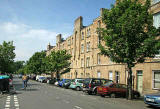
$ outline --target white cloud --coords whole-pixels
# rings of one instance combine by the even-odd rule
[[[4,40],[7,41],[14,41],[14,45],[16,46],[15,54],[16,52],[16,60],[28,60],[33,54],[35,52],[43,50],[46,50],[47,46],[47,45],[49,42],[53,45],[55,45],[56,41],[56,35],[59,34],[54,31],[44,29],[40,29],[32,28],[31,26],[23,24],[17,24],[10,22],[0,23],[0,45]],[[65,37],[70,35],[67,34],[63,34]]]

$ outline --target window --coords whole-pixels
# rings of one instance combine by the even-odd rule
[[[81,67],[84,67],[84,61],[82,57],[81,62]]]
[[[156,4],[156,3],[160,2],[160,0],[152,0],[152,4]]]
[[[98,33],[97,45],[98,47],[100,43],[100,36],[101,38],[100,33]]]
[[[71,40],[69,38],[68,43],[68,47],[71,43]]]
[[[84,37],[84,32],[82,32],[81,40],[82,39],[83,41]]]
[[[160,70],[157,70],[153,71],[153,88],[156,89],[160,89]]]
[[[72,56],[74,53],[74,49],[72,47]]]
[[[98,28],[102,27],[101,26],[101,21],[99,19],[98,24]]]
[[[91,34],[90,29],[90,27],[87,31],[87,37],[90,37]]]
[[[89,67],[90,59],[91,58],[87,57],[86,62],[86,67]]]
[[[84,45],[82,43],[81,48],[81,53],[84,53]]]
[[[113,80],[113,75],[112,71],[109,71],[109,80]]]
[[[98,53],[97,56],[97,64],[100,64],[101,62],[100,57],[100,53]]]
[[[72,45],[73,43],[73,36],[72,38]]]
[[[86,51],[89,52],[90,50],[90,42],[87,42],[87,47],[86,45],[87,49]]]
[[[99,70],[97,73],[97,77],[100,78],[101,76],[101,72]]]
[[[83,78],[83,73],[81,73],[81,78]]]
[[[120,83],[120,76],[118,71],[116,71],[115,74],[115,81],[116,83]]]
[[[89,78],[90,78],[90,74],[88,73],[86,73],[86,77]]]
[[[160,27],[160,12],[153,15],[153,24],[156,28]],[[159,0],[159,1],[160,1],[160,0]]]

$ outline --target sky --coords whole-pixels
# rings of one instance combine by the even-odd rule
[[[15,48],[16,57],[15,60],[16,61],[24,60],[25,61],[29,59],[35,52],[39,52],[47,49],[47,46],[50,42],[51,46],[56,44],[56,35],[61,33],[64,39],[71,35],[72,35],[73,32],[74,20],[80,16],[84,17],[83,18],[83,22],[84,26],[90,25],[96,17],[97,18],[100,14],[100,8],[110,8],[111,4],[114,4],[115,0],[0,0],[0,44],[2,44],[4,40],[5,41],[13,41]]]

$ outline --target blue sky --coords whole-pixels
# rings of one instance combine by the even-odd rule
[[[55,43],[56,35],[60,33],[62,34],[64,38],[65,38],[72,34],[73,30],[74,20],[80,16],[84,17],[83,18],[83,24],[86,26],[92,23],[93,19],[97,18],[100,14],[100,8],[110,8],[111,4],[114,4],[115,0],[0,0],[0,43],[1,45],[3,41],[14,41],[14,45],[16,46],[15,54],[16,52],[16,59],[14,60],[28,60],[35,52],[43,50],[46,50],[47,45],[50,41],[51,45],[55,45]]]

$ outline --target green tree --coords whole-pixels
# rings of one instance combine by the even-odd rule
[[[9,42],[4,41],[2,45],[0,45],[0,72],[5,73],[13,73],[13,67],[15,55],[14,50],[15,50],[15,46],[13,46],[13,41]]]
[[[132,67],[133,67],[138,63],[142,63],[144,62],[146,57],[154,57],[156,53],[157,55],[159,48],[160,50],[160,42],[157,38],[158,35],[160,35],[160,29],[156,29],[153,25],[153,18],[152,14],[148,11],[150,7],[150,0],[146,0],[146,3],[143,5],[139,3],[138,4],[138,0],[122,0],[124,1],[118,0],[116,6],[112,6],[112,7],[109,11],[108,9],[104,10],[102,17],[102,21],[106,24],[106,28],[100,29],[101,38],[105,43],[105,45],[100,45],[100,47],[101,53],[111,58],[111,60],[117,63],[123,63],[127,65],[128,69],[129,80],[128,83],[129,90],[128,91],[129,94],[128,99],[132,99]]]
[[[60,75],[61,73],[63,74],[67,72],[69,72],[69,68],[70,64],[69,59],[70,61],[71,55],[66,53],[68,52],[65,50],[60,50],[58,51],[52,51],[50,55],[46,57],[48,68],[49,71],[53,73],[51,74],[56,73],[56,78],[59,79],[60,79]]]
[[[24,67],[24,63],[26,62],[22,61],[16,61],[16,63],[15,61],[13,65],[14,69],[13,67],[14,71],[15,72],[16,72],[20,69]]]
[[[46,65],[45,61],[46,53],[45,51],[40,51],[42,52],[37,52],[30,58],[25,67],[25,71],[29,73],[30,70],[30,74],[31,73],[39,74],[46,73],[47,69],[46,70]]]

